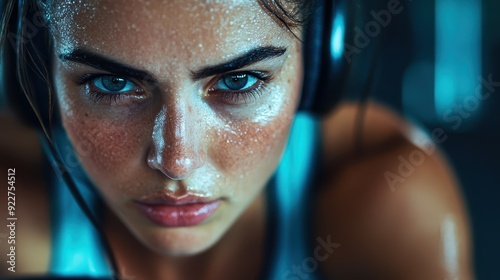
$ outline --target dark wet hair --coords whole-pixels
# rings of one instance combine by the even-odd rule
[[[276,21],[287,28],[288,30],[292,31],[292,29],[305,26],[307,23],[317,4],[317,0],[259,0],[259,2],[263,8],[271,14]]]

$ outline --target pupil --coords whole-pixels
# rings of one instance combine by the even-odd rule
[[[248,80],[248,75],[244,74],[239,74],[241,75],[235,75],[229,76],[224,78],[224,83],[229,89],[234,90],[239,90],[243,88],[247,84]]]
[[[126,80],[122,78],[116,77],[102,77],[101,80],[103,85],[107,90],[112,91],[119,91],[123,89],[126,85]]]

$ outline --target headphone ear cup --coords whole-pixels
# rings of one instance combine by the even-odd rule
[[[344,39],[346,32],[347,22],[350,17],[350,12],[344,0],[318,0],[316,8],[311,16],[308,24],[305,30],[305,38],[303,47],[304,69],[304,76],[303,91],[299,110],[307,110],[318,115],[322,115],[326,114],[332,110],[334,106],[338,104],[342,96],[342,92],[347,83],[348,74],[351,69],[349,64],[344,57]]]
[[[318,87],[321,65],[322,55],[324,20],[324,7],[323,0],[317,0],[317,1],[312,14],[310,15],[308,23],[304,31],[303,42],[303,73],[304,73],[301,99],[298,110],[310,110],[314,107],[316,91]]]

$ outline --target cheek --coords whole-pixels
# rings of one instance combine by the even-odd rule
[[[212,133],[211,139],[220,139],[210,152],[212,153],[217,165],[224,171],[233,176],[238,176],[242,179],[251,179],[256,182],[256,177],[265,178],[273,173],[281,157],[288,139],[290,129],[300,98],[302,80],[296,77],[301,77],[301,63],[300,48],[296,48],[294,58],[290,58],[291,62],[285,66],[278,79],[283,82],[268,91],[273,93],[264,106],[254,112],[253,117],[224,124],[226,129]]]
[[[63,124],[85,170],[97,185],[101,187],[109,185],[110,178],[120,178],[120,181],[127,181],[129,175],[131,178],[134,174],[132,170],[138,167],[145,158],[143,158],[146,140],[146,136],[148,132],[143,122],[138,121],[134,122],[130,122],[122,120],[115,120],[94,115],[90,110],[82,109],[74,109],[70,115],[62,113]],[[79,152],[79,147],[85,147],[86,153]]]
[[[232,131],[224,131],[220,140],[210,151],[211,157],[217,166],[229,176],[234,176],[239,175],[240,179],[246,178],[247,176],[258,175],[265,169],[267,174],[273,169],[280,157],[288,135],[290,121],[288,116],[280,116],[272,122],[264,125],[256,124],[241,124],[230,130]]]
[[[272,174],[277,166],[286,145],[298,98],[297,84],[288,82],[287,85],[280,88],[276,87],[273,97],[269,100],[268,105],[263,106],[255,113],[253,117],[226,124],[224,129],[213,133],[212,139],[219,139],[216,145],[214,145],[210,151],[211,157],[215,162],[220,170],[224,172],[230,177],[237,179],[244,179],[253,182],[259,182],[257,177],[266,178]]]
[[[83,93],[78,89],[70,85],[69,78],[62,74],[61,67],[58,67],[54,79],[58,102],[63,126],[83,167],[93,181],[99,186],[106,177],[114,178],[109,175],[118,175],[122,176],[128,173],[120,172],[120,170],[124,170],[124,163],[134,163],[138,161],[145,132],[144,124],[139,123],[146,121],[142,119],[132,122],[128,119],[121,118],[117,115],[111,118],[97,109],[83,97]]]

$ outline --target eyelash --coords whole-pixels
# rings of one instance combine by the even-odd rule
[[[87,86],[89,89],[89,96],[91,100],[95,103],[99,103],[106,102],[105,104],[110,104],[113,102],[118,103],[125,93],[115,93],[115,94],[103,92],[102,91],[93,89],[95,86],[91,84],[91,83],[99,78],[104,77],[113,77],[122,78],[133,83],[137,88],[135,92],[139,94],[143,92],[137,85],[137,83],[131,80],[124,78],[120,76],[108,74],[85,74],[76,77],[75,83],[80,86]]]
[[[257,71],[245,71],[239,72],[227,73],[221,76],[217,76],[208,91],[210,93],[217,92],[213,88],[218,82],[223,80],[226,77],[241,75],[246,75],[251,76],[259,80],[247,90],[222,90],[218,93],[216,93],[223,102],[235,105],[242,104],[247,104],[250,99],[256,100],[265,90],[268,84],[274,77],[268,73]]]
[[[274,77],[270,74],[259,71],[243,71],[241,72],[236,72],[228,73],[215,77],[208,90],[209,95],[217,95],[225,103],[233,105],[247,104],[250,99],[256,100],[265,90],[268,84]],[[134,84],[136,88],[134,91],[137,94],[142,95],[144,90],[140,87],[136,81],[120,76],[109,74],[86,74],[75,77],[75,83],[80,86],[86,85],[89,89],[89,96],[93,102],[98,103],[106,102],[107,105],[114,101],[116,105],[121,99],[131,91],[120,93],[109,93],[94,89],[96,86],[91,84],[99,78],[106,77],[112,77],[121,78]],[[247,90],[222,90],[214,89],[214,86],[225,77],[234,76],[236,75],[247,75],[256,78],[258,81]]]

